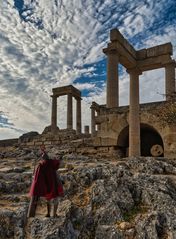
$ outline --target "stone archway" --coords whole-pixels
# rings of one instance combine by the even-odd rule
[[[128,156],[129,142],[129,126],[126,126],[126,127],[122,129],[118,137],[117,143],[117,147],[121,152],[122,157],[124,157]]]
[[[163,157],[164,155],[164,146],[163,141],[160,135],[157,131],[156,129],[155,129],[151,126],[147,124],[142,124],[140,125],[140,129],[141,147],[141,155],[144,156],[156,156]]]
[[[163,157],[164,155],[164,146],[163,141],[160,135],[157,131],[156,129],[155,129],[151,126],[147,124],[142,124],[144,123],[140,124],[140,131],[141,151],[141,156],[156,156]],[[123,156],[128,156],[129,142],[129,126],[125,126],[127,127],[123,128],[118,137],[117,143],[117,147],[121,150]]]

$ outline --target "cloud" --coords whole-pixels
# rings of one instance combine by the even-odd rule
[[[111,0],[99,1],[92,0],[88,1],[78,0],[69,1],[63,0],[36,0],[38,1],[27,0],[21,1],[21,5],[15,4],[13,0],[0,1],[0,41],[1,45],[0,50],[0,99],[1,103],[0,110],[4,112],[8,112],[7,119],[13,124],[15,129],[20,129],[24,132],[34,130],[42,131],[45,126],[50,124],[51,106],[51,89],[55,87],[72,84],[73,83],[84,92],[82,103],[83,107],[83,121],[88,124],[88,118],[90,102],[94,100],[101,104],[105,104],[105,70],[104,66],[98,66],[97,62],[101,62],[105,57],[102,52],[102,48],[104,48],[109,40],[109,30],[116,27],[119,28],[126,38],[137,48],[147,47],[159,44],[163,41],[172,41],[175,45],[175,21],[171,14],[169,16],[169,22],[164,19],[168,19],[164,14],[172,11],[174,0],[156,2],[147,0],[141,3],[138,1]],[[128,76],[122,74],[120,84],[122,103],[128,102]],[[62,128],[67,117],[65,113],[66,99],[64,98],[59,102],[60,110],[60,115],[63,115],[59,121]],[[144,84],[147,93],[151,88],[149,81],[148,72],[144,75],[147,79]],[[152,73],[152,77],[159,77],[158,73]],[[158,98],[153,94],[150,100]],[[81,80],[83,76],[86,76],[83,83]],[[101,75],[101,79],[95,76]],[[151,30],[155,28],[155,33]]]
[[[15,127],[13,123],[12,123],[4,112],[0,112],[0,137],[3,138],[8,138],[7,135],[12,135],[12,137],[16,137],[14,136],[17,135],[24,133],[23,132],[22,130]]]
[[[94,89],[95,85],[96,84],[85,83],[81,84],[77,83],[78,84],[74,84],[74,88],[75,87],[81,91],[82,90],[86,89],[87,90]]]
[[[10,127],[13,126],[13,123],[9,122],[9,119],[5,116],[3,112],[0,112],[0,123],[1,127],[5,127],[3,128],[10,126]]]
[[[151,47],[157,45],[163,44],[169,42],[171,42],[173,46],[173,58],[176,58],[176,25],[172,25],[174,26],[170,26],[166,28],[162,31],[162,34],[157,34],[159,35],[154,34],[153,33],[152,38],[147,38],[144,43],[144,45],[147,49],[147,47]]]

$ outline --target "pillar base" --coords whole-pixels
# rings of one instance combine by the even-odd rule
[[[55,133],[59,131],[59,127],[55,126],[57,127],[52,127],[52,125],[48,125],[50,126],[46,126],[43,131],[42,134],[45,134],[51,132]]]

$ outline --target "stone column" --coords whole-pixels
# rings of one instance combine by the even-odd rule
[[[67,129],[73,129],[73,110],[72,107],[73,109],[72,104],[72,94],[68,94],[67,99]]]
[[[93,138],[96,134],[95,125],[95,108],[93,107],[91,107],[91,134]]]
[[[101,129],[101,124],[98,124],[98,131],[102,130]],[[100,114],[100,111],[97,111],[97,116],[101,115]]]
[[[118,73],[118,66],[119,58],[116,50],[107,50],[107,52],[105,52],[107,55],[107,89],[106,104],[107,108],[118,107],[119,105],[119,90]]]
[[[84,133],[87,135],[89,135],[89,126],[87,125],[85,126],[84,127]]]
[[[76,100],[77,104],[76,109],[76,130],[77,134],[81,134],[81,98],[77,98]]]
[[[166,100],[168,100],[172,99],[172,97],[175,91],[176,91],[175,86],[176,88],[175,83],[175,69],[176,63],[174,62],[172,62],[165,65],[165,86]]]
[[[52,98],[52,106],[51,121],[51,130],[54,131],[56,130],[57,126],[57,97],[53,95],[51,96]]]
[[[142,73],[137,69],[135,68],[128,71],[130,74],[130,96],[129,115],[129,156],[139,156],[141,155],[140,144],[140,118],[139,111],[140,107],[139,102],[139,75]]]

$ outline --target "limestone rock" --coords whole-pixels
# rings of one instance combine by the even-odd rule
[[[31,131],[31,132],[26,133],[19,137],[19,141],[20,143],[24,142],[28,142],[34,138],[39,135],[39,133],[35,131]]]
[[[45,218],[46,206],[45,200],[41,199],[39,202],[35,218],[26,219],[27,206],[29,202],[28,194],[33,170],[32,161],[26,161],[25,156],[31,153],[22,149],[18,149],[11,153],[11,157],[7,159],[3,158],[4,169],[0,170],[0,191],[1,195],[0,202],[1,207],[0,212],[0,238],[13,238],[17,239],[30,238],[49,239],[54,238],[69,239],[77,239],[82,238],[87,239],[95,238],[130,239],[134,238],[139,239],[143,239],[176,238],[176,161],[163,158],[125,158],[121,160],[116,160],[81,156],[76,154],[64,159],[65,163],[73,166],[73,168],[68,169],[63,168],[59,170],[60,175],[64,181],[65,198],[61,197],[57,213],[59,218]],[[59,152],[57,148],[52,148],[53,152]],[[14,161],[14,155],[19,156]]]

